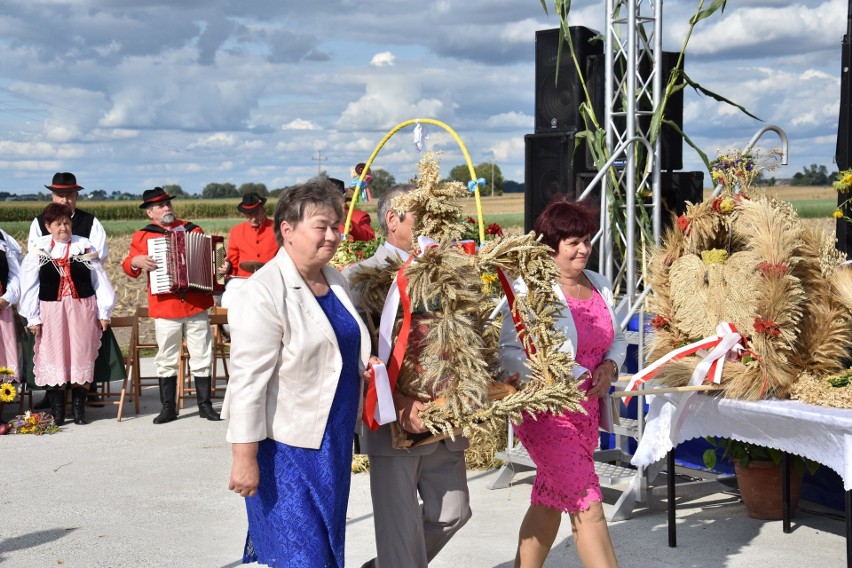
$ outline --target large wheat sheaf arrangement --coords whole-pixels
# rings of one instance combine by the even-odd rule
[[[405,267],[406,290],[411,302],[412,322],[409,342],[396,387],[402,394],[426,402],[428,407],[419,414],[423,423],[433,434],[454,436],[460,433],[466,436],[503,427],[507,418],[517,422],[523,413],[558,412],[578,409],[582,395],[572,381],[565,381],[573,364],[571,355],[557,350],[564,340],[552,327],[560,304],[550,285],[556,275],[549,248],[536,241],[532,235],[502,237],[488,242],[474,254],[466,254],[456,243],[464,231],[462,207],[457,200],[468,196],[468,190],[462,183],[441,181],[437,155],[428,152],[420,162],[417,189],[394,199],[393,208],[415,214],[414,234],[431,238],[438,245],[419,252],[415,261]],[[529,329],[525,341],[535,338],[535,355],[528,361],[533,377],[522,389],[516,391],[498,380],[501,374],[497,358],[494,325],[487,320],[493,304],[483,294],[483,276],[500,268],[513,278],[523,275],[529,287],[529,294],[515,302]],[[375,319],[382,310],[386,295],[401,264],[396,260],[380,268],[361,270],[351,282],[367,312]]]
[[[742,193],[727,192],[698,204],[689,204],[653,256],[649,277],[655,293],[652,302],[657,315],[652,323],[656,328],[650,347],[649,361],[656,360],[676,348],[712,335],[720,322],[732,323],[748,342],[741,357],[724,363],[721,396],[748,400],[799,397],[796,384],[804,378],[827,377],[845,370],[852,341],[852,294],[847,270],[837,268],[841,259],[834,249],[833,240],[804,225],[789,203],[774,198],[764,192],[744,187]],[[667,386],[685,386],[702,357],[695,355],[668,363],[656,374],[656,381]],[[808,402],[824,403],[824,397],[810,394]]]

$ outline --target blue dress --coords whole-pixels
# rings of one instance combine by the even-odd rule
[[[343,366],[320,449],[312,449],[290,446],[267,438],[259,443],[258,454],[260,481],[257,496],[246,498],[248,534],[242,563],[256,562],[279,568],[306,568],[343,567],[346,512],[350,489],[353,434],[359,400],[360,379],[358,369],[360,350],[360,331],[356,321],[330,290],[325,296],[316,298],[332,326],[342,355]]]

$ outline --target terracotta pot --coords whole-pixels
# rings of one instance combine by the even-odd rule
[[[748,466],[744,468],[740,466],[739,462],[734,462],[737,481],[741,497],[747,509],[749,517],[764,520],[781,520],[783,516],[782,473],[781,466],[769,461],[751,461]],[[791,468],[790,483],[790,492],[791,514],[795,512],[798,503],[803,477]]]

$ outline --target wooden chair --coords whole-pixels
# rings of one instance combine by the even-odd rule
[[[28,410],[33,411],[33,391],[27,380],[26,361],[18,370],[20,381],[15,385],[18,392],[18,396],[19,414],[24,414],[24,399],[28,398]],[[19,313],[13,311],[16,331],[19,339],[18,344],[18,350],[23,349],[24,337],[28,332],[26,328],[26,321]],[[27,364],[32,365],[32,357]]]
[[[218,362],[221,362],[224,373],[224,378],[226,385],[229,379],[229,370],[228,366],[230,347],[230,338],[224,332],[223,326],[228,323],[228,309],[217,306],[214,306],[210,315],[209,319],[213,332],[213,355],[212,376],[211,380],[212,384],[212,389],[211,398],[221,398],[225,395],[218,395],[217,391],[218,371],[219,367]]]
[[[195,388],[192,379],[192,375],[189,366],[189,360],[190,358],[185,339],[181,341],[178,372],[177,389],[177,400],[176,402],[178,411],[184,408],[184,397],[195,394]]]
[[[122,383],[121,391],[118,394],[119,400],[112,405],[118,405],[116,420],[121,421],[126,396],[128,392],[128,382],[130,386],[130,397],[134,403],[134,411],[138,416],[139,410],[139,397],[138,392],[134,389],[135,381],[134,375],[138,372],[138,368],[135,362],[134,347],[137,342],[137,328],[136,315],[131,316],[123,316],[111,318],[110,326],[114,329],[130,328],[130,336],[126,353],[124,355],[124,360],[126,375]],[[115,396],[109,392],[109,386],[106,387],[107,393],[103,396]]]
[[[159,387],[158,377],[155,375],[143,375],[141,364],[142,352],[145,350],[157,350],[158,346],[156,342],[146,342],[142,339],[144,335],[143,325],[150,325],[151,321],[147,307],[140,307],[135,310],[132,332],[132,338],[129,355],[132,359],[132,366],[133,370],[131,386],[135,400],[136,410],[138,413],[138,408],[139,400],[143,386],[149,386],[154,385]]]
[[[33,411],[33,392],[25,381],[15,384],[18,391],[18,398],[19,414],[24,414],[24,399],[27,398],[28,400],[28,409]]]

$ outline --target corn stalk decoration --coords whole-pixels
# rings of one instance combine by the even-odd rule
[[[655,147],[663,125],[672,128],[698,154],[709,174],[711,163],[707,155],[678,124],[666,116],[666,109],[671,97],[689,86],[701,95],[732,106],[751,118],[761,120],[742,106],[706,88],[690,77],[684,69],[684,57],[695,28],[703,21],[726,9],[727,0],[700,0],[691,18],[675,64],[669,77],[663,78],[664,90],[658,104],[653,110],[647,131],[637,132],[647,139],[651,147]],[[603,122],[604,117],[597,117],[591,102],[585,76],[585,65],[577,59],[570,31],[571,0],[553,0],[552,7],[560,22],[560,39],[557,59],[563,56],[563,40],[569,47],[568,55],[572,58],[585,98],[579,108],[585,128],[577,133],[575,139],[575,151],[580,151],[585,145],[599,170],[608,161],[623,132],[611,137],[610,148],[607,142],[607,127]],[[638,221],[637,248],[642,249],[648,243],[656,242],[652,220],[645,205],[651,196],[651,157],[642,144],[633,144],[637,165],[635,173],[635,206],[632,213]],[[625,181],[614,168],[610,168],[605,179],[610,226],[623,235],[629,222]],[[620,95],[613,111],[624,112],[628,109],[626,81],[622,81],[614,87]],[[612,20],[626,19],[627,1],[614,0]],[[613,73],[615,77],[626,77],[626,60],[614,56]],[[652,45],[644,25],[639,23],[636,30],[637,44],[647,46]],[[620,256],[624,258],[626,243],[616,237],[613,241],[618,248]],[[547,0],[540,0],[543,11],[549,13]],[[601,36],[592,41],[604,41]],[[663,3],[659,0],[659,12]],[[557,81],[559,67],[557,63]]]

